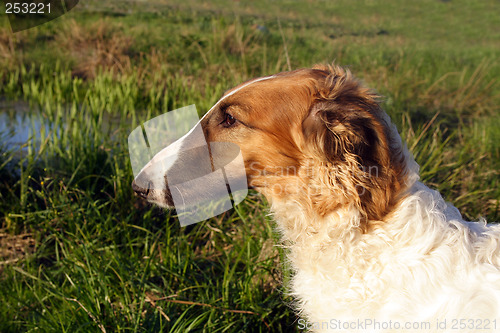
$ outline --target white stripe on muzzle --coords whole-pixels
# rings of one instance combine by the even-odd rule
[[[201,127],[201,121],[215,108],[224,100],[250,85],[254,83],[274,78],[275,74],[271,76],[263,77],[251,81],[232,91],[223,97],[215,104],[211,108],[198,122],[190,131],[174,142],[157,153],[142,169],[137,176],[147,169],[150,171],[146,172],[150,175],[156,175],[161,174],[162,176],[166,174],[177,160],[180,152],[182,148],[189,149],[201,146],[207,144],[203,135],[190,142],[189,147],[184,146],[186,138],[194,133],[199,131],[203,134]],[[156,164],[162,167],[158,170],[154,170]],[[159,161],[163,161],[163,163],[155,163]]]

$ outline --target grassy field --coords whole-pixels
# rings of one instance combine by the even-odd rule
[[[283,248],[273,245],[278,241],[264,199],[252,192],[242,205],[213,219],[182,229],[171,213],[149,206],[134,196],[130,186],[133,177],[128,157],[127,136],[141,121],[185,105],[196,104],[199,111],[207,111],[225,90],[249,78],[334,60],[346,66],[384,96],[384,105],[421,167],[421,179],[458,207],[467,219],[474,220],[482,216],[491,221],[500,221],[500,81],[500,2],[491,0],[473,2],[464,0],[407,2],[388,0],[382,5],[375,1],[210,1],[88,1],[82,2],[67,15],[36,28],[12,35],[5,16],[0,16],[0,100],[29,103],[29,117],[43,117],[40,140],[30,140],[21,147],[5,144],[8,133],[0,133],[0,331],[113,332],[191,331],[220,332],[297,332],[297,317],[289,307],[291,300],[286,294],[287,266],[282,262]]]

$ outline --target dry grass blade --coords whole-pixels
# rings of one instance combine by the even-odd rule
[[[97,319],[94,315],[87,310],[83,304],[76,299],[74,298],[66,298],[66,300],[76,302],[88,315],[98,326],[100,328],[101,332],[106,333],[106,329],[105,328]]]
[[[439,112],[437,112],[425,125],[423,129],[419,135],[414,141],[410,148],[410,152],[411,150],[412,152],[419,143],[422,138],[426,133],[437,118],[439,114]]]
[[[196,302],[180,300],[173,300],[168,298],[170,297],[161,297],[163,298],[158,298],[154,300],[157,301],[162,301],[179,304],[190,305],[206,307],[212,308],[228,312],[234,313],[247,314],[255,315],[259,315],[261,314],[252,311],[231,309],[220,307],[205,303]]]
[[[171,321],[169,317],[164,312],[162,308],[156,304],[155,300],[152,298],[155,298],[151,295],[146,294],[146,302],[150,303],[151,305],[157,309],[160,313],[167,321]]]
[[[290,71],[292,70],[291,66],[290,59],[288,52],[287,44],[285,38],[281,25],[279,17],[277,19],[279,29],[283,42],[284,50],[286,57],[288,70]]]

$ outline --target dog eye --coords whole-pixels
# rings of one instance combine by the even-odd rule
[[[236,119],[231,115],[227,113],[224,114],[224,120],[220,123],[225,127],[229,127],[233,125],[236,121]]]

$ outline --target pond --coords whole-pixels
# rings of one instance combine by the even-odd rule
[[[32,147],[36,149],[42,138],[42,135],[49,135],[49,131],[56,129],[56,136],[67,135],[67,133],[63,134],[70,125],[79,126],[79,133],[83,134],[98,130],[101,134],[101,139],[107,138],[114,142],[120,142],[125,140],[117,134],[129,133],[132,130],[130,118],[123,121],[117,113],[113,114],[103,111],[97,126],[90,122],[88,113],[84,111],[84,107],[78,107],[79,117],[79,121],[75,123],[66,118],[70,113],[70,107],[63,107],[62,124],[57,125],[45,118],[38,108],[30,106],[29,103],[22,101],[4,101],[0,99],[0,147],[16,150],[20,148],[32,139],[34,139],[36,144]]]
[[[2,141],[0,146],[16,149],[26,143],[33,136],[40,140],[40,134],[43,123],[42,119],[38,111],[31,108],[27,102],[10,102],[0,101],[0,137]]]

